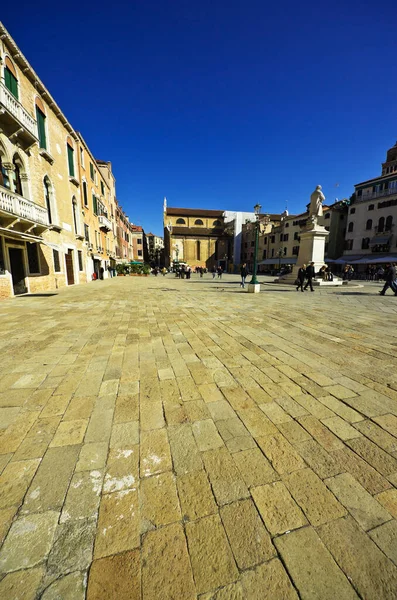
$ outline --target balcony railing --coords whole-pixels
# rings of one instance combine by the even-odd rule
[[[45,226],[49,226],[49,221],[47,209],[27,199],[22,197],[7,189],[0,186],[0,210],[16,216],[26,220],[34,222]]]
[[[103,215],[99,215],[98,217],[99,227],[102,228],[107,229],[109,232],[112,228],[112,226],[110,221],[107,217]]]
[[[25,109],[22,105],[6,87],[3,83],[0,82],[0,105],[6,108],[9,113],[21,123],[23,127],[27,130],[37,139],[37,122]]]
[[[358,202],[384,197],[386,197],[392,195],[397,195],[397,188],[390,188],[379,191],[373,192],[372,192],[365,194],[356,197]]]

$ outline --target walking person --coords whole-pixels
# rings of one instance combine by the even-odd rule
[[[311,262],[309,266],[306,269],[306,275],[307,281],[304,289],[305,291],[309,285],[310,287],[311,292],[315,292],[314,291],[312,283],[312,279],[315,277],[315,273],[314,262]]]
[[[246,263],[243,263],[240,270],[241,277],[241,281],[240,285],[244,290],[245,286],[245,282],[246,278],[248,275],[248,271]]]
[[[397,274],[395,265],[392,263],[386,263],[386,269],[384,274],[385,282],[383,289],[378,293],[381,295],[385,295],[386,291],[390,287],[394,293],[395,296],[397,296]]]
[[[216,269],[215,265],[214,265],[211,270],[213,279],[215,279],[216,273]]]
[[[296,289],[298,292],[300,288],[302,293],[304,290],[303,285],[305,280],[306,274],[306,265],[304,264],[299,268],[297,276],[298,285],[296,288]]]
[[[222,274],[223,270],[221,266],[219,266],[217,270],[219,280],[220,279],[222,278]]]

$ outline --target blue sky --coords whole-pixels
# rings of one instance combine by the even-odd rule
[[[58,5],[46,0],[17,9],[9,3],[2,8],[1,19],[75,128],[80,130],[96,157],[112,161],[117,181],[117,195],[133,222],[162,235],[162,202],[166,194],[169,205],[248,211],[259,201],[264,212],[283,211],[287,202],[290,213],[302,211],[316,185],[321,183],[328,202],[351,195],[355,183],[378,175],[386,150],[396,142],[397,45],[395,6],[390,0],[381,3],[346,0],[327,3],[310,1],[268,3],[258,0],[229,0],[112,2],[71,1]]]

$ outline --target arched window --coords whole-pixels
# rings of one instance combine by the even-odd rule
[[[222,224],[220,220],[215,220],[213,223],[213,227],[218,227],[222,226]]]
[[[372,228],[372,219],[368,219],[366,223],[366,230],[371,230]]]
[[[184,219],[180,218],[178,218],[176,222],[177,225],[185,225],[186,223]]]
[[[197,240],[196,245],[196,256],[197,260],[201,260],[200,257],[200,242],[201,241]]]
[[[370,204],[368,207],[368,211],[374,210],[374,204]]]
[[[348,232],[353,232],[354,223],[352,222],[350,222],[348,226]]]
[[[69,174],[70,178],[75,176],[74,163],[74,149],[72,140],[68,136],[67,141],[67,146],[68,164]]]
[[[384,231],[385,221],[384,217],[382,217],[379,219],[378,226],[378,232],[382,232]]]
[[[72,206],[73,220],[74,230],[76,235],[80,234],[79,233],[78,220],[77,206],[77,202],[75,197],[73,197],[72,200]]]
[[[4,75],[4,82],[7,89],[13,94],[15,98],[19,99],[18,88],[18,82],[16,69],[10,59],[7,56],[5,60]]]
[[[36,98],[35,104],[37,124],[38,129],[39,145],[41,149],[47,149],[46,126],[46,117],[44,105],[40,98]]]
[[[370,238],[363,238],[362,241],[362,249],[367,249],[369,248]]]
[[[44,185],[44,193],[46,206],[48,213],[49,224],[56,224],[56,211],[53,186],[48,176],[45,176],[43,181]]]
[[[15,193],[16,193],[22,196],[23,194],[22,186],[21,171],[21,162],[18,156],[19,155],[14,155],[13,160],[14,171],[12,173],[14,188]]]
[[[393,216],[390,215],[386,218],[385,231],[390,231],[392,229],[393,221]]]
[[[195,221],[195,225],[199,225],[200,226],[204,224],[202,220],[200,219],[196,219]]]
[[[9,189],[10,189],[9,165],[9,160],[5,149],[0,143],[0,185]]]

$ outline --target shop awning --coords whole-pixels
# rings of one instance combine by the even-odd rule
[[[6,237],[13,239],[26,241],[33,242],[44,243],[43,237],[32,235],[32,234],[20,232],[15,230],[10,230],[6,228],[0,227],[0,232]]]

